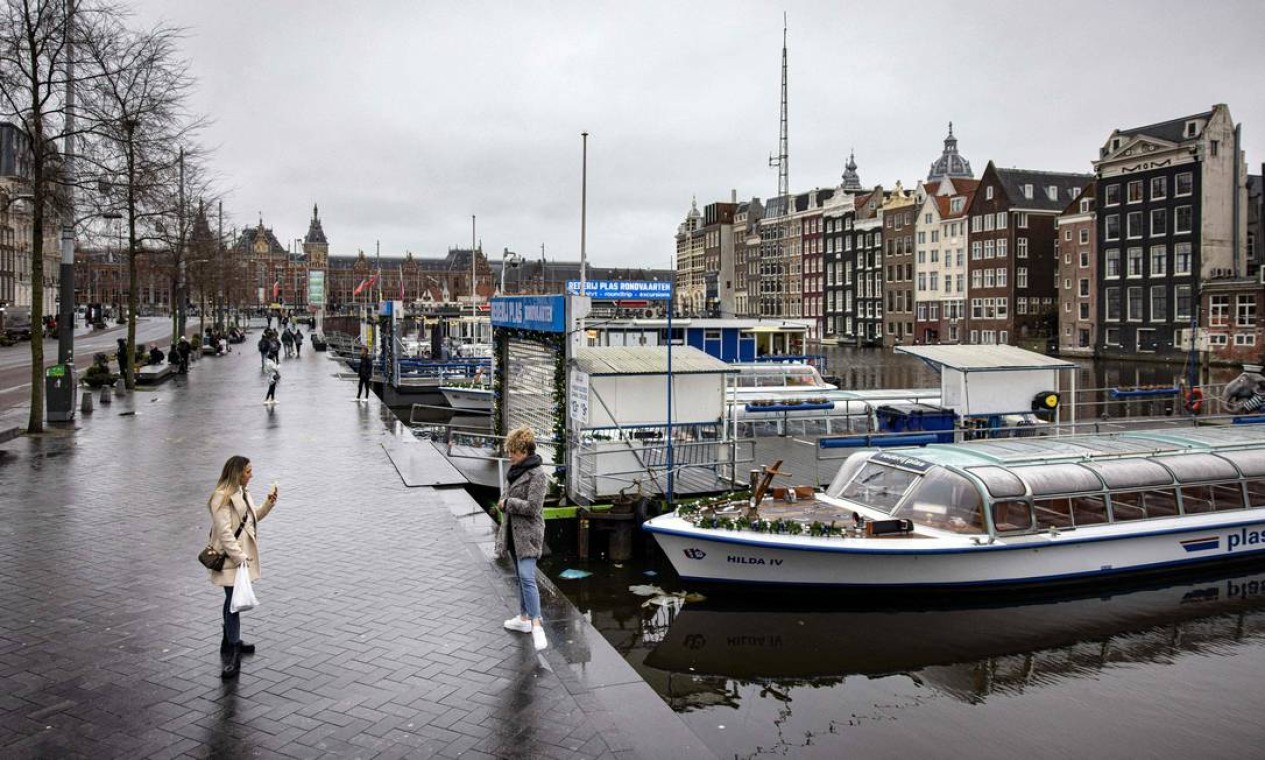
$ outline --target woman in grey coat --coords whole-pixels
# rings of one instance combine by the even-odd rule
[[[506,440],[506,448],[511,464],[507,477],[508,486],[496,507],[502,516],[496,540],[496,553],[499,558],[508,554],[514,559],[520,592],[520,614],[506,621],[503,626],[509,630],[532,634],[535,648],[542,651],[549,645],[542,626],[539,591],[536,580],[536,561],[541,556],[544,539],[543,503],[547,488],[548,477],[541,467],[541,459],[535,452],[534,434],[530,428],[520,427],[510,432]]]

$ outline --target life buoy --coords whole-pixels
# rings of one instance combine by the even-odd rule
[[[1201,410],[1204,397],[1202,390],[1198,386],[1190,389],[1186,392],[1185,399],[1185,407],[1188,412],[1193,413],[1197,413]]]

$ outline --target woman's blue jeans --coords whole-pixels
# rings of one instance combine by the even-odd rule
[[[232,586],[224,587],[225,597],[223,608],[223,643],[231,646],[237,644],[240,640],[240,613],[231,612],[231,601],[233,590]]]
[[[532,619],[541,618],[540,599],[536,576],[536,558],[518,558],[516,564],[520,597],[520,614]]]

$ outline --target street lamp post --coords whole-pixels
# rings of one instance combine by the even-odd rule
[[[505,290],[505,281],[506,269],[510,266],[518,267],[522,257],[517,253],[508,251],[508,247],[503,250],[503,259],[500,277],[500,286],[499,291],[502,296],[506,295]]]

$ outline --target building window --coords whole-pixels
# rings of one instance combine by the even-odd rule
[[[1153,236],[1162,236],[1167,234],[1167,211],[1164,209],[1153,209],[1150,214],[1150,234]]]
[[[1007,240],[1003,238],[996,241],[996,254],[997,258],[1005,258],[1007,255]]]
[[[1120,253],[1119,249],[1107,249],[1105,252],[1105,271],[1104,276],[1108,278],[1115,278],[1120,276]]]
[[[1079,257],[1079,264],[1080,268],[1088,268],[1090,263],[1089,258],[1089,251],[1081,251]],[[1086,230],[1082,230],[1082,235],[1087,237],[1088,231]]]
[[[991,239],[984,241],[984,259],[990,259],[994,258],[995,252],[995,241]]]
[[[1150,248],[1150,276],[1164,276],[1166,273],[1166,246],[1162,245],[1155,245]]]
[[[1028,288],[1028,269],[1025,267],[1020,267],[1016,269],[1016,288],[1020,289],[1024,289]]]
[[[1105,319],[1109,321],[1119,321],[1121,314],[1120,289],[1115,287],[1105,289]]]
[[[980,260],[982,256],[982,241],[973,241],[971,245],[971,256],[972,260]]]
[[[1016,225],[1018,228],[1025,229],[1028,227],[1028,222],[1029,220],[1027,212],[1016,212]]]
[[[1089,320],[1089,303],[1079,303],[1079,320]]]
[[[1118,347],[1120,344],[1120,328],[1107,328],[1105,332],[1104,340],[1106,345]]]
[[[1150,294],[1151,302],[1151,321],[1155,322],[1167,320],[1167,287],[1162,285],[1151,286]]]
[[[1184,243],[1176,243],[1174,246],[1174,260],[1173,275],[1189,275],[1192,270],[1192,244],[1188,242]]]
[[[1143,288],[1139,287],[1129,287],[1127,290],[1127,320],[1133,322],[1139,322],[1142,320],[1143,308]]]
[[[1127,249],[1127,277],[1141,277],[1143,273],[1143,249],[1140,247],[1131,247]]]
[[[1255,297],[1252,295],[1241,294],[1236,297],[1236,325],[1239,327],[1254,327],[1256,319],[1257,303]]]
[[[1175,188],[1175,196],[1179,197],[1192,195],[1193,191],[1193,174],[1189,172],[1186,172],[1176,175]]]
[[[1119,205],[1120,201],[1120,185],[1116,184],[1112,184],[1105,187],[1105,193],[1104,204],[1107,206],[1112,206]]]
[[[993,186],[987,186],[985,194],[986,200],[992,200],[994,197],[994,190]]]
[[[1006,287],[1008,279],[1008,270],[1005,268],[997,268],[997,287]]]
[[[1007,212],[1001,211],[996,214],[996,228],[1000,230],[1002,229],[1006,229],[1008,222],[1008,217]]]
[[[1174,300],[1175,304],[1174,319],[1181,322],[1190,320],[1192,313],[1192,290],[1190,285],[1179,285],[1174,288]]]
[[[1234,346],[1256,346],[1256,335],[1251,333],[1238,333],[1234,335]]]
[[[978,269],[973,269],[971,272],[971,289],[979,289],[982,285],[982,270]]]
[[[992,269],[984,270],[983,285],[984,288],[992,288],[996,286],[995,271]]]
[[[1141,238],[1144,234],[1143,225],[1143,217],[1142,212],[1130,212],[1126,215],[1127,227],[1127,234],[1128,238],[1133,239]]]
[[[1017,238],[1017,258],[1028,258],[1028,238],[1024,237]]]
[[[1140,203],[1143,199],[1143,189],[1141,180],[1127,182],[1127,203]]]
[[[1188,205],[1174,208],[1174,234],[1180,234],[1189,233],[1192,231],[1193,221],[1192,207]]]
[[[1026,315],[1028,312],[1028,302],[1026,297],[1017,297],[1016,312],[1020,315]]]
[[[1090,280],[1087,278],[1081,278],[1078,282],[1078,295],[1081,297],[1088,297],[1090,294]]]
[[[1151,328],[1138,328],[1136,336],[1137,346],[1137,350],[1141,352],[1155,352],[1155,330]]]
[[[1112,214],[1105,217],[1105,239],[1110,241],[1120,239],[1120,220],[1119,215]]]
[[[1167,198],[1167,177],[1160,176],[1151,179],[1150,195],[1152,200],[1161,200]]]

